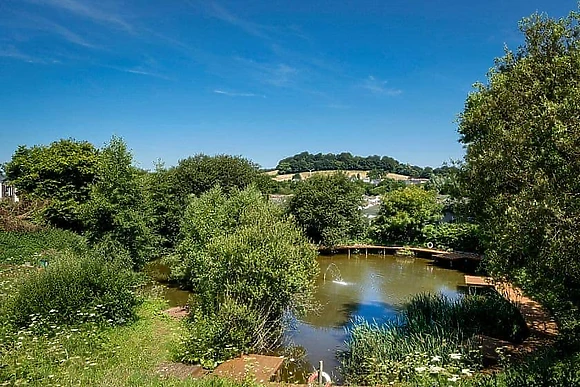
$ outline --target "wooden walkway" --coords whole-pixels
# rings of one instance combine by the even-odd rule
[[[257,383],[280,382],[280,372],[284,359],[283,357],[268,356],[253,354],[241,356],[227,361],[221,364],[211,373],[216,376],[223,377],[241,382],[247,380],[248,376]]]
[[[334,252],[346,252],[350,258],[353,249],[360,252],[364,251],[365,257],[367,257],[369,253],[376,253],[385,255],[390,254],[395,254],[401,250],[409,250],[414,252],[417,256],[430,259],[441,262],[441,261],[449,263],[452,267],[454,262],[469,263],[479,263],[483,258],[481,255],[472,253],[460,252],[450,252],[441,250],[417,247],[393,246],[370,245],[364,244],[356,244],[354,245],[341,245],[330,248],[324,247],[319,247],[319,251]]]
[[[477,338],[483,348],[485,357],[497,359],[498,355],[496,351],[498,347],[503,347],[506,352],[517,358],[520,358],[540,348],[553,345],[559,330],[557,324],[554,319],[546,309],[538,302],[524,295],[521,289],[505,282],[495,281],[490,277],[485,277],[465,275],[464,281],[467,286],[484,287],[492,287],[507,299],[517,306],[530,332],[530,336],[521,344],[517,345],[481,335]]]

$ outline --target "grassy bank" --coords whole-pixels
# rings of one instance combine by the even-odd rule
[[[23,264],[27,262],[36,265],[42,256],[49,252],[69,250],[78,251],[87,247],[85,239],[81,236],[72,232],[58,229],[48,229],[32,232],[0,231],[0,264],[4,263],[9,264]]]
[[[54,335],[32,335],[21,332],[15,341],[3,341],[1,349],[0,385],[73,386],[220,386],[226,387],[239,385],[231,382],[213,379],[201,381],[185,380],[162,376],[157,372],[160,365],[172,360],[172,350],[181,336],[182,327],[180,322],[161,313],[166,306],[164,301],[149,298],[137,308],[137,320],[130,325],[115,327],[105,327],[89,323],[77,328],[67,328],[57,329]]]

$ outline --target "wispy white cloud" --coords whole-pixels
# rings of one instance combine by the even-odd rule
[[[387,86],[388,81],[384,81],[377,78],[371,75],[361,83],[360,87],[361,87],[375,94],[379,95],[396,96],[401,94],[402,90],[394,88],[388,87]]]
[[[250,35],[264,39],[270,39],[268,32],[269,27],[265,26],[243,19],[225,7],[213,1],[208,2],[204,1],[188,0],[189,4],[196,8],[201,7],[212,17],[238,28]]]
[[[8,28],[14,31],[20,30],[37,31],[42,31],[59,37],[70,43],[89,48],[96,48],[97,46],[89,41],[79,34],[60,24],[41,16],[27,12],[14,12],[11,18],[0,20],[0,25]]]
[[[77,15],[88,19],[94,22],[108,25],[123,29],[129,32],[134,32],[133,26],[117,13],[110,10],[104,10],[102,7],[98,8],[93,5],[98,4],[104,4],[101,2],[93,2],[78,0],[25,0],[32,3],[40,4],[64,10]]]
[[[172,78],[149,69],[144,69],[140,67],[123,67],[119,66],[107,65],[96,64],[97,66],[102,67],[108,68],[119,71],[131,74],[146,76],[166,80],[172,80]]]
[[[42,58],[34,56],[29,55],[12,46],[0,48],[0,57],[9,58],[22,61],[29,63],[45,64],[50,63],[59,63],[55,60],[49,60]]]
[[[241,92],[234,92],[216,89],[212,91],[214,92],[213,93],[224,95],[232,97],[259,97],[266,98],[266,96],[264,95],[257,94],[253,93]]]
[[[253,78],[262,83],[278,87],[288,87],[294,84],[299,73],[298,69],[287,64],[283,63],[266,63],[254,61],[255,60],[239,57],[233,58],[240,64],[246,67],[246,70],[249,71]]]
[[[42,18],[38,18],[35,24],[38,28],[58,35],[67,41],[74,44],[89,48],[97,48],[97,46],[89,42],[84,38],[78,34],[63,26],[47,19]]]

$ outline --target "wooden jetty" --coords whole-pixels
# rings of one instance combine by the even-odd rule
[[[390,254],[395,255],[401,250],[411,250],[417,257],[431,259],[437,262],[443,262],[447,263],[452,267],[454,263],[458,262],[464,264],[468,263],[477,264],[482,260],[482,256],[474,253],[456,252],[451,252],[429,248],[398,246],[384,246],[376,245],[356,244],[354,245],[341,245],[330,248],[326,247],[319,247],[319,250],[323,252],[339,252],[346,253],[350,257],[353,251],[364,253],[367,258],[369,253],[371,254],[380,254],[385,255]]]
[[[213,375],[231,379],[242,382],[249,377],[259,383],[276,382],[280,382],[280,372],[284,359],[283,357],[267,356],[263,355],[251,354],[241,356],[227,361],[221,364],[213,371]]]

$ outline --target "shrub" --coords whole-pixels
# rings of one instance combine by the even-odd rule
[[[479,228],[476,224],[462,223],[442,223],[435,225],[426,225],[422,230],[424,241],[433,243],[435,247],[439,248],[470,252],[483,252],[483,247]]]
[[[494,373],[490,375],[482,375],[475,378],[467,386],[478,387],[518,387],[522,386],[531,387],[541,387],[545,386],[556,387],[565,387],[580,386],[580,357],[580,353],[571,353],[573,354],[560,353],[554,349],[549,349],[535,354],[524,362],[508,365],[504,371],[499,373]]]
[[[216,361],[233,354],[227,350],[224,345],[233,345],[240,352],[263,349],[262,342],[276,340],[276,335],[268,335],[262,340],[262,329],[245,327],[260,327],[262,323],[270,324],[277,333],[285,311],[301,312],[311,304],[315,279],[318,273],[315,250],[292,220],[287,218],[280,207],[264,198],[256,188],[251,187],[242,191],[233,190],[228,196],[219,188],[215,188],[191,201],[187,209],[182,226],[184,239],[177,249],[177,253],[166,262],[171,268],[171,276],[184,286],[192,289],[195,297],[194,313],[199,315],[190,325],[193,338],[187,346],[188,352],[197,354],[193,357]],[[209,338],[202,327],[212,332],[217,331],[223,337]],[[205,353],[204,347],[210,347],[212,351]],[[239,324],[229,323],[233,320],[244,322]],[[216,348],[206,343],[216,343]]]
[[[77,253],[86,250],[86,242],[84,238],[70,231],[55,229],[50,229],[32,232],[19,232],[15,231],[9,232],[4,232],[0,231],[0,262],[15,264],[21,264],[26,262],[35,263],[43,256],[59,251],[70,250]]]
[[[137,299],[131,288],[135,281],[134,274],[116,263],[92,256],[80,256],[70,253],[65,253],[53,258],[47,268],[35,271],[24,277],[17,287],[8,307],[7,312],[12,323],[21,327],[36,325],[41,321],[49,324],[64,324],[73,325],[83,322],[88,315],[93,320],[117,324],[130,320],[134,317],[133,307],[137,304]]]
[[[273,349],[281,333],[279,327],[268,323],[268,314],[263,310],[238,303],[232,300],[228,300],[221,304],[216,312],[208,315],[203,314],[192,305],[192,312],[189,317],[188,334],[182,343],[183,347],[178,356],[178,361],[200,364],[207,368],[213,368],[219,363],[242,353],[255,352],[262,352]]]

